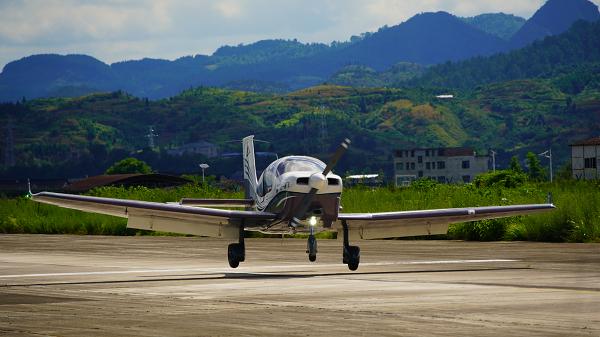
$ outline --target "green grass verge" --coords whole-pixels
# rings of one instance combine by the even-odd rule
[[[355,187],[345,189],[342,200],[343,212],[377,212],[458,207],[534,203],[544,203],[548,192],[552,192],[557,209],[551,212],[529,216],[523,216],[458,224],[451,226],[448,235],[435,237],[440,238],[489,241],[494,240],[517,240],[563,242],[600,242],[600,187],[598,182],[566,181],[552,184],[546,183],[529,183],[517,188],[489,187],[478,188],[473,185],[416,184],[408,188],[379,188]],[[0,199],[0,233],[86,234],[105,235],[129,235],[150,234],[143,231],[127,229],[125,219],[65,209],[33,202],[24,197],[13,199]],[[243,198],[243,192],[226,192],[209,186],[188,185],[170,189],[152,189],[141,187],[127,189],[115,187],[101,188],[91,191],[89,195],[161,202],[176,201],[184,197],[217,198]],[[322,238],[330,238],[336,235],[322,234]]]

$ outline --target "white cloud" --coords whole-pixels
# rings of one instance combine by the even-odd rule
[[[257,40],[271,38],[298,39],[305,42],[326,42],[347,40],[351,36],[367,31],[373,31],[384,25],[395,25],[420,12],[444,10],[461,16],[469,16],[487,12],[504,12],[529,17],[543,4],[544,0],[304,0],[200,0],[196,1],[178,0],[0,0],[0,67],[9,61],[35,53],[49,52],[60,53],[87,53],[107,62],[144,57],[174,58],[181,56],[202,53],[210,54],[221,45],[229,44],[250,43]]]

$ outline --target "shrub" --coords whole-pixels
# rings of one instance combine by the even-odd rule
[[[152,173],[152,169],[148,164],[143,161],[139,160],[135,158],[129,157],[117,162],[110,167],[106,170],[106,174],[123,174],[136,173],[147,174]]]

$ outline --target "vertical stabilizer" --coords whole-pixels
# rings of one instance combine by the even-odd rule
[[[245,186],[246,194],[246,198],[250,198],[257,201],[257,194],[256,196],[257,186],[257,181],[256,168],[254,146],[254,135],[253,135],[243,138],[243,166]]]

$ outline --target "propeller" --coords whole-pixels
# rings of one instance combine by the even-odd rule
[[[311,186],[311,190],[304,196],[300,204],[294,213],[292,221],[299,224],[301,218],[303,218],[308,210],[311,202],[318,191],[327,185],[327,176],[337,164],[348,148],[351,142],[347,137],[338,147],[332,158],[331,158],[323,172],[319,172],[312,174],[309,178],[309,186]]]

